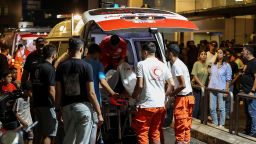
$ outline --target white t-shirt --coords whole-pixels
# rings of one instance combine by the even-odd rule
[[[177,76],[183,76],[185,81],[185,85],[186,87],[179,93],[177,94],[180,95],[186,95],[190,93],[191,91],[192,93],[192,88],[191,84],[190,77],[188,69],[184,63],[179,59],[177,58],[175,62],[173,64],[171,68],[172,74],[174,78],[175,85],[175,89],[177,88],[179,83],[177,79]]]
[[[28,97],[26,101],[24,98],[18,98],[15,103],[14,106],[14,111],[18,113],[21,118],[22,119],[29,125],[33,124],[31,115],[30,110],[30,100]]]
[[[207,53],[207,57],[206,62],[207,64],[212,65],[215,61],[217,57],[217,53],[213,54],[209,51]]]
[[[167,66],[156,58],[148,58],[143,61],[139,62],[137,66],[136,73],[137,77],[139,77],[143,78],[143,84],[144,84],[142,92],[139,98],[138,106],[142,108],[146,108],[163,107],[165,106],[165,84],[168,79],[172,78],[171,72],[170,71]]]

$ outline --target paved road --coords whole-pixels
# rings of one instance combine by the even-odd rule
[[[175,144],[175,137],[174,130],[170,128],[169,128],[165,130],[164,129],[165,144]],[[193,139],[192,137],[191,142],[190,144],[207,144],[205,143],[200,141],[194,138]]]

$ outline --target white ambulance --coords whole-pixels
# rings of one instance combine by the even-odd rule
[[[134,87],[134,73],[131,71],[124,71],[128,69],[131,70],[137,63],[137,62],[141,60],[140,55],[140,50],[143,43],[150,41],[154,42],[157,46],[156,56],[164,62],[166,62],[165,53],[165,46],[162,34],[167,33],[193,31],[198,29],[197,26],[190,21],[186,18],[178,14],[172,12],[154,9],[146,8],[107,8],[103,9],[96,9],[87,11],[83,13],[81,19],[75,19],[64,21],[56,25],[49,34],[47,38],[50,44],[54,44],[58,49],[58,54],[60,55],[66,51],[68,47],[68,39],[72,36],[78,36],[84,39],[87,44],[93,43],[100,44],[104,37],[115,34],[127,41],[127,62],[121,70],[121,77],[128,77],[131,79],[122,79],[125,87],[128,92],[131,93]],[[130,66],[132,68],[126,68]]]

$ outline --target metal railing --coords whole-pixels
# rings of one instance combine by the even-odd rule
[[[200,117],[201,123],[207,125],[208,117],[209,101],[209,96],[210,92],[214,92],[219,93],[228,94],[228,95],[230,99],[230,117],[231,115],[229,131],[231,133],[233,133],[234,129],[234,126],[235,124],[233,120],[234,112],[234,97],[232,92],[227,92],[224,90],[215,89],[211,88],[203,87],[195,85],[191,86],[195,89],[201,89],[201,100],[203,100],[200,106],[203,106],[200,108],[204,111],[200,114]]]
[[[251,96],[247,94],[239,93],[236,95],[236,102],[235,100],[236,105],[235,118],[234,123],[236,124],[234,126],[235,134],[238,135],[239,119],[239,110],[240,102],[240,98],[250,99],[254,100],[252,99],[256,99],[256,97],[255,96]]]

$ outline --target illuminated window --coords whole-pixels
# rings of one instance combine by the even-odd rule
[[[4,10],[3,15],[8,15],[8,10],[9,12],[8,7],[4,7]]]

